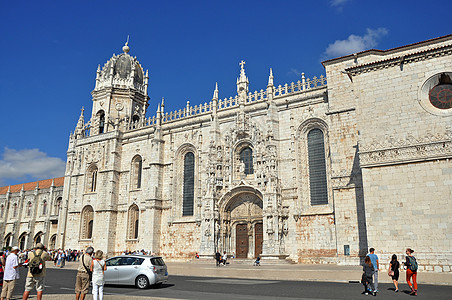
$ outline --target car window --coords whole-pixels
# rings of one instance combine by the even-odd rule
[[[151,261],[152,265],[159,266],[165,266],[165,264],[162,258],[160,257],[156,257],[158,258],[151,258]]]
[[[120,265],[141,265],[141,263],[145,260],[141,258],[129,257],[123,257],[121,261],[120,260]]]
[[[120,264],[121,258],[122,257],[117,257],[110,259],[106,261],[106,266],[118,266]]]

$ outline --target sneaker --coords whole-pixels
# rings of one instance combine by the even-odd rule
[[[415,295],[416,291],[415,293],[415,290],[412,290],[409,295]]]
[[[395,292],[398,292],[400,290],[396,289]]]
[[[417,296],[417,291],[416,289],[414,295]]]
[[[369,295],[369,293],[367,291],[363,294],[368,295]]]

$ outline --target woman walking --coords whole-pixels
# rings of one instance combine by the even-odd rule
[[[103,251],[99,250],[97,250],[95,254],[94,258],[91,264],[90,269],[92,273],[92,284],[93,300],[103,300],[104,277],[104,272],[106,269],[106,264],[104,260],[103,259]]]
[[[369,256],[365,256],[365,261],[363,267],[362,283],[363,283],[365,289],[364,294],[367,295],[370,293],[375,296],[376,295],[374,287],[373,279],[373,275],[375,271],[374,267]]]
[[[417,273],[418,265],[416,260],[414,256],[413,257],[414,250],[407,248],[406,251],[407,256],[406,257],[406,261],[404,264],[406,267],[406,280],[411,289],[411,291],[410,295],[414,295],[417,296],[417,280],[416,282],[417,277]],[[413,281],[413,284],[411,284],[411,277]]]
[[[399,291],[398,286],[399,272],[400,264],[397,259],[397,257],[394,253],[393,255],[389,265],[388,274],[392,279],[395,287],[395,292],[397,292]]]

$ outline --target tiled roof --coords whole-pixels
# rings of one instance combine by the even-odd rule
[[[7,193],[9,188],[11,193],[16,193],[21,191],[23,186],[25,191],[30,191],[35,189],[37,185],[37,183],[40,189],[44,189],[48,188],[52,185],[52,181],[54,182],[54,186],[56,187],[60,187],[64,185],[64,177],[59,177],[57,178],[49,179],[32,182],[21,184],[20,184],[9,186],[0,187],[0,196],[1,194],[5,194]]]

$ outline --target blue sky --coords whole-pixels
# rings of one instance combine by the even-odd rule
[[[245,60],[251,91],[265,89],[270,66],[272,67],[277,85],[299,80],[301,71],[311,78],[325,73],[320,61],[372,48],[387,49],[450,34],[450,14],[452,2],[398,1],[323,0],[315,1],[118,1],[2,1],[0,7],[1,54],[0,89],[1,116],[0,121],[0,186],[63,176],[69,133],[74,130],[82,106],[86,107],[85,116],[91,115],[91,92],[94,87],[97,65],[102,66],[114,53],[118,54],[130,34],[130,54],[138,58],[144,69],[149,69],[149,87],[150,105],[146,116],[154,116],[158,101],[165,96],[166,112],[183,108],[188,99],[193,106],[211,100],[216,81],[219,85],[220,99],[235,95],[240,60]]]

